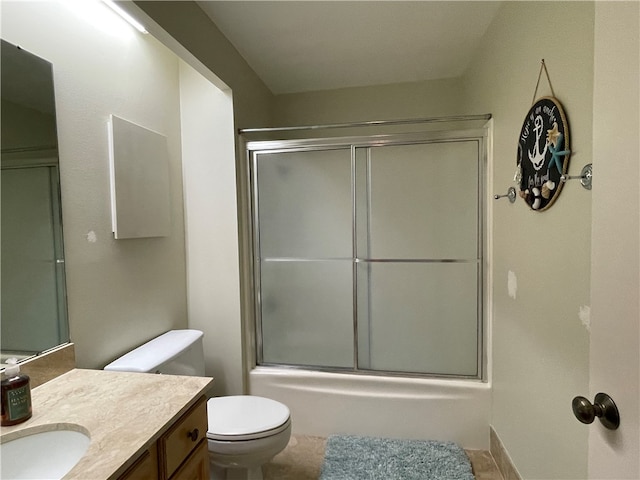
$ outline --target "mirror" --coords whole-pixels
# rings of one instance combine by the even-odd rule
[[[2,39],[1,48],[1,173],[1,343],[2,362],[12,356],[24,359],[69,341],[66,298],[60,193],[57,132],[52,67],[50,63]]]

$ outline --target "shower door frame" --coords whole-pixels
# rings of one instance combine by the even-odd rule
[[[253,140],[245,142],[247,168],[249,223],[251,260],[253,308],[250,334],[251,366],[272,367],[352,374],[407,377],[465,379],[487,381],[486,324],[488,318],[487,283],[488,270],[487,263],[487,182],[489,138],[489,124],[482,128],[463,128],[412,133],[405,133],[277,140]],[[476,141],[478,145],[477,254],[477,358],[475,375],[412,372],[360,369],[358,363],[358,314],[357,310],[358,276],[356,271],[359,263],[356,253],[356,150],[360,148],[412,145],[464,141]],[[261,303],[261,270],[259,220],[257,169],[258,155],[269,153],[289,153],[303,151],[337,150],[350,148],[351,162],[351,202],[353,255],[352,262],[353,308],[353,351],[354,359],[352,367],[331,367],[315,365],[298,365],[263,362]]]

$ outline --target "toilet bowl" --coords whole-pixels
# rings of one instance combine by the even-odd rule
[[[262,480],[262,466],[285,448],[289,441],[291,433],[291,423],[289,409],[280,402],[257,396],[230,396],[212,398],[207,401],[208,419],[208,427],[207,438],[209,454],[211,478],[223,480]]]
[[[291,433],[291,421],[289,409],[286,405],[271,399],[249,395],[239,395],[210,398],[207,402],[208,428],[207,439],[211,480],[262,480],[262,466],[287,446]],[[142,345],[105,366],[104,370],[204,376],[203,332],[196,330],[172,330]]]

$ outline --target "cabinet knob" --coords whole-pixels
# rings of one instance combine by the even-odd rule
[[[196,428],[194,428],[194,429],[188,432],[187,435],[191,440],[195,442],[198,439],[199,435],[199,430]]]

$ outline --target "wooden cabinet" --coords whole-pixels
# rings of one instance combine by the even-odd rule
[[[158,478],[158,462],[157,447],[154,443],[149,449],[145,451],[125,473],[119,477],[119,480],[146,480]]]
[[[135,462],[118,480],[147,480],[156,478],[160,480],[209,480],[208,446],[206,436],[208,425],[205,397],[202,397],[183,415],[146,451]]]
[[[171,480],[209,480],[209,461],[207,440],[200,442],[187,461],[183,463],[176,473],[171,478]]]
[[[163,480],[169,480],[176,471],[184,462],[192,460],[189,457],[200,444],[204,444],[205,452],[207,448],[206,434],[208,427],[208,423],[205,398],[203,397],[172,426],[158,441],[160,478]],[[207,468],[207,477],[192,477],[197,478],[208,479],[208,462],[206,462]]]

